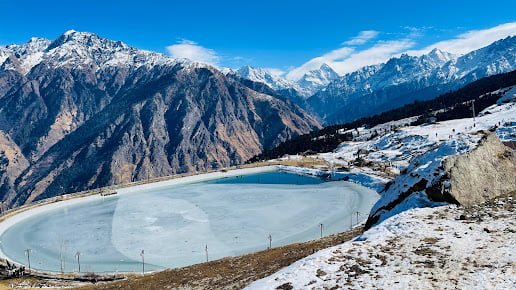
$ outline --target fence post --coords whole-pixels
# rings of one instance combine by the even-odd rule
[[[144,275],[145,271],[145,264],[144,255],[144,251],[142,248],[140,255],[142,258],[142,275]]]

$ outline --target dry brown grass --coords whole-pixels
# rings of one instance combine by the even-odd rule
[[[323,166],[328,166],[327,162],[321,159],[317,159],[315,158],[302,156],[301,158],[297,159],[283,160],[275,161],[274,164],[292,166],[311,168]]]
[[[23,278],[17,278],[4,280],[0,280],[0,290],[21,288],[22,289],[42,289],[40,288],[52,289],[53,286],[55,289],[64,287],[68,286],[66,282],[41,280],[41,279],[30,277],[25,277]]]
[[[254,281],[267,276],[292,263],[311,254],[316,251],[342,243],[360,234],[363,229],[357,228],[351,231],[304,243],[298,243],[272,249],[236,257],[230,257],[219,260],[178,269],[167,270],[143,276],[132,276],[126,280],[107,283],[103,283],[79,288],[84,290],[93,289],[241,289]]]

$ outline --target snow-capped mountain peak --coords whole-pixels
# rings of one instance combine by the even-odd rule
[[[327,64],[323,64],[319,69],[313,70],[306,73],[302,78],[297,81],[288,80],[280,76],[275,75],[264,69],[260,68],[256,68],[249,66],[245,66],[237,70],[236,73],[241,77],[257,82],[263,83],[276,90],[295,90],[300,97],[307,98],[313,95],[314,93],[328,85],[334,79],[338,78],[338,74]]]
[[[434,59],[439,60],[444,63],[456,57],[454,54],[447,52],[441,50],[437,48],[434,48],[431,52],[426,55]]]
[[[249,66],[244,66],[237,70],[236,72],[240,77],[251,80],[251,81],[263,83],[275,90],[279,90],[294,89],[300,92],[300,89],[296,83],[292,82],[281,77],[273,74],[262,68],[256,68]]]
[[[175,62],[175,60],[162,54],[138,49],[131,47],[120,41],[115,41],[103,38],[93,33],[69,30],[53,41],[41,38],[31,38],[26,44],[5,46],[0,52],[0,64],[5,69],[17,70],[23,74],[27,74],[36,66],[44,60],[46,64],[58,67],[64,66],[77,67],[88,65],[92,65],[99,69],[115,66],[136,68],[143,65],[148,65],[150,66]]]
[[[298,84],[303,88],[311,92],[311,95],[329,84],[333,80],[340,76],[327,64],[323,64],[319,69],[309,71],[298,80]]]

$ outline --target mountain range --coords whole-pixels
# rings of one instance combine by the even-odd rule
[[[0,193],[6,205],[13,206],[59,194],[178,173],[216,168],[242,163],[266,148],[270,148],[289,138],[320,128],[319,123],[307,113],[287,99],[252,89],[255,84],[233,76],[227,76],[212,66],[174,59],[161,54],[133,48],[119,41],[108,40],[91,33],[68,31],[53,41],[36,37],[21,45],[12,45],[0,48]]]
[[[466,84],[486,76],[512,71],[516,69],[516,36],[512,36],[497,41],[488,46],[460,56],[436,49],[420,56],[412,56],[405,54],[390,59],[385,63],[367,66],[339,77],[328,65],[323,65],[320,69],[309,72],[296,82],[289,81],[276,76],[265,81],[250,74],[239,74],[243,77],[267,84],[272,88],[278,88],[278,83],[285,84],[280,88],[284,90],[286,84],[291,84],[289,88],[304,96],[302,103],[294,93],[293,101],[305,108],[323,123],[328,124],[344,123],[392,109],[417,100],[424,100],[433,98],[445,92],[459,88]]]

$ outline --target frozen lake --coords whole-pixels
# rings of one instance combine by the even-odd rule
[[[268,235],[272,235],[272,247],[319,238],[320,234],[319,224],[324,224],[324,236],[349,229],[351,214],[357,211],[367,213],[379,197],[377,193],[364,187],[344,181],[326,182],[318,178],[280,172],[266,172],[195,183],[148,188],[69,205],[35,214],[9,227],[0,237],[2,253],[12,260],[22,264],[28,264],[24,249],[31,249],[30,259],[32,268],[49,271],[78,271],[76,253],[80,252],[81,272],[97,272],[142,271],[140,251],[145,250],[145,271],[196,264],[206,260],[205,248],[207,244],[210,260],[266,249],[269,244]]]

